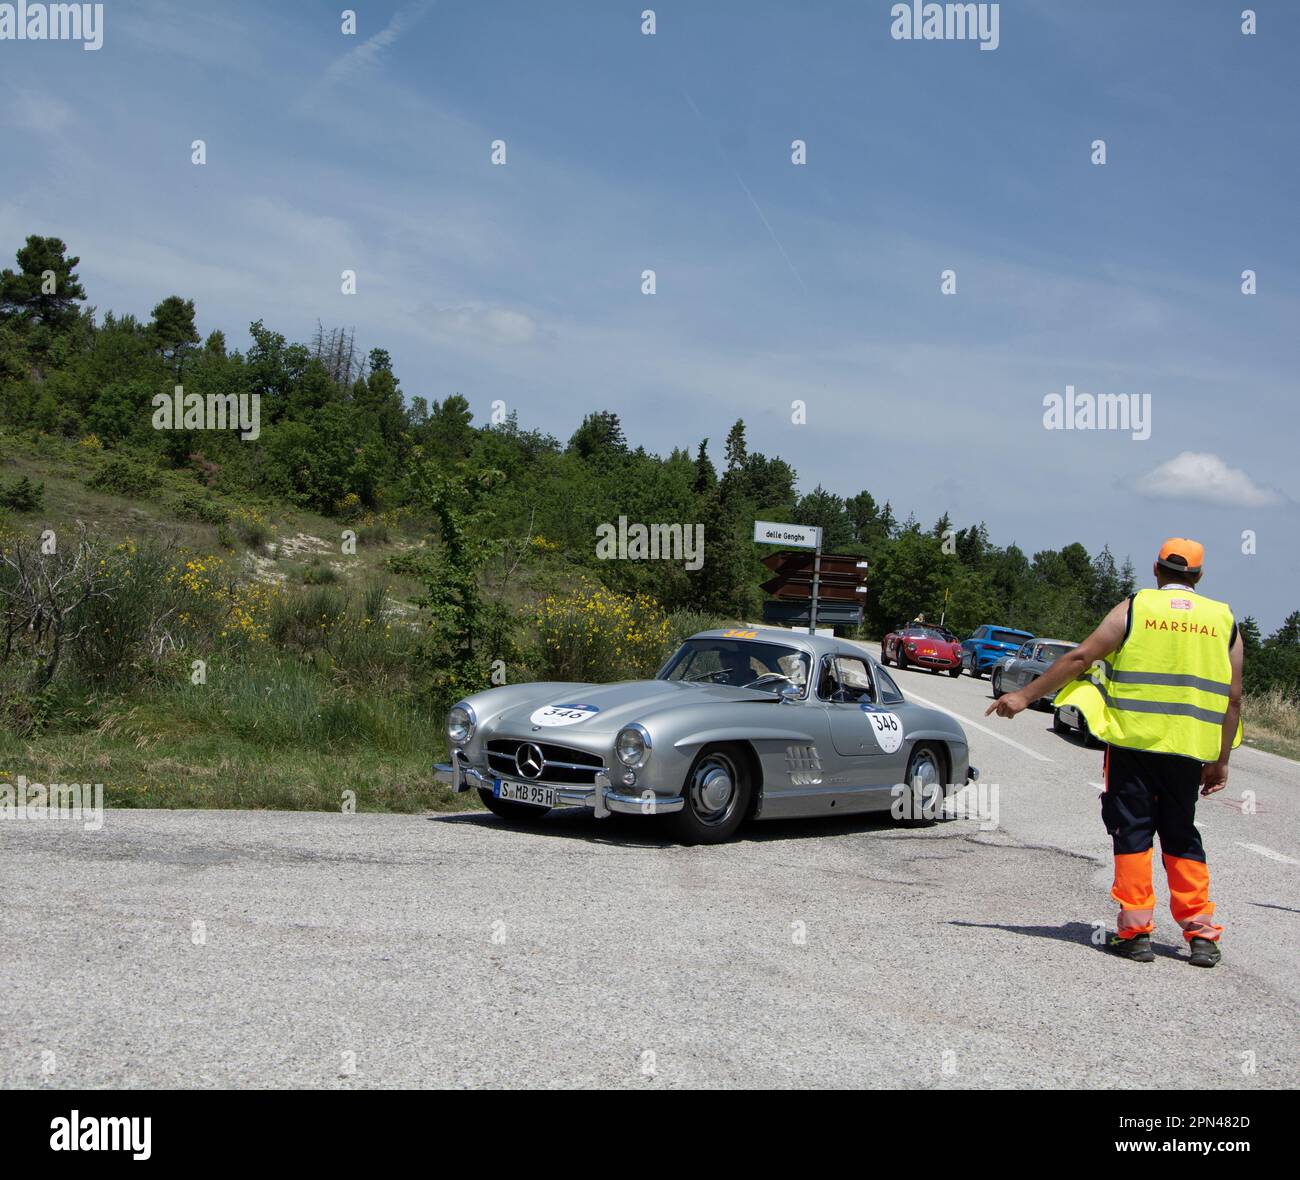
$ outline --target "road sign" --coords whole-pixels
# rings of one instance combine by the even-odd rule
[[[821,527],[762,521],[755,521],[753,541],[760,543],[783,545],[806,549],[819,549],[821,542]]]
[[[761,584],[761,588],[773,597],[780,600],[810,600],[812,596],[812,580],[810,576],[806,578],[773,578]],[[819,600],[824,601],[859,602],[866,595],[866,585],[838,584],[823,578],[819,586]]]
[[[820,571],[823,579],[829,580],[838,575],[843,575],[855,582],[864,581],[870,566],[866,559],[850,555],[822,554],[820,558]],[[803,551],[791,551],[771,554],[762,559],[762,563],[775,573],[783,573],[794,576],[805,570],[810,578],[816,555]]]
[[[853,555],[811,553],[795,549],[769,555],[762,562],[776,575],[762,584],[762,588],[778,601],[766,605],[773,608],[790,606],[801,624],[806,619],[811,630],[819,622],[860,623],[869,567],[866,561]],[[777,610],[764,615],[769,621],[789,621],[789,611]],[[835,618],[827,620],[821,604],[830,610],[833,605]]]
[[[763,622],[796,627],[806,627],[811,625],[811,599],[800,602],[769,600],[763,604]],[[818,605],[817,624],[824,626],[860,626],[863,620],[863,609],[861,605],[823,602]]]

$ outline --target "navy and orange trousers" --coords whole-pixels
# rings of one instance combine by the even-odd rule
[[[1105,753],[1102,817],[1113,843],[1115,869],[1112,896],[1120,905],[1117,933],[1122,939],[1153,931],[1155,900],[1152,875],[1153,840],[1158,834],[1170,895],[1170,907],[1187,940],[1195,937],[1218,940],[1223,928],[1213,923],[1214,904],[1209,898],[1209,874],[1201,836],[1194,822],[1203,764],[1183,756],[1108,746]]]

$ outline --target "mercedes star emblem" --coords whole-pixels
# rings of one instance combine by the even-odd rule
[[[536,779],[541,776],[544,766],[544,759],[541,749],[535,743],[523,743],[517,750],[515,757],[515,762],[517,769],[522,776],[531,779]]]

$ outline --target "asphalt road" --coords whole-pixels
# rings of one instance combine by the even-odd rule
[[[984,720],[989,682],[903,671],[902,688],[964,720],[984,785],[997,786],[998,826],[965,817],[920,830],[867,819],[752,825],[734,845],[689,849],[663,842],[653,820],[559,812],[540,831],[513,830],[485,813],[416,817],[282,813],[114,811],[97,833],[65,821],[0,821],[0,1085],[7,1087],[772,1086],[1280,1088],[1300,1084],[1297,949],[1300,944],[1300,765],[1244,748],[1234,756],[1229,789],[1200,808],[1224,935],[1224,962],[1212,971],[1190,968],[1168,909],[1159,911],[1154,964],[1120,962],[1092,944],[1093,929],[1113,924],[1108,842],[1099,818],[1100,753],[1052,734],[1049,714]]]

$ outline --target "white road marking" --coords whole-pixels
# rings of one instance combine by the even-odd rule
[[[1105,785],[1102,783],[1094,782],[1090,782],[1089,785],[1095,788],[1099,792],[1105,792]]]
[[[1237,842],[1238,845],[1265,857],[1281,863],[1300,866],[1300,860],[1290,857],[1261,845],[1251,843]]]
[[[946,713],[953,718],[1013,747],[1039,761],[1050,763],[1054,760],[1037,752],[990,728],[964,717],[945,707],[909,691],[907,695],[922,704]]]

